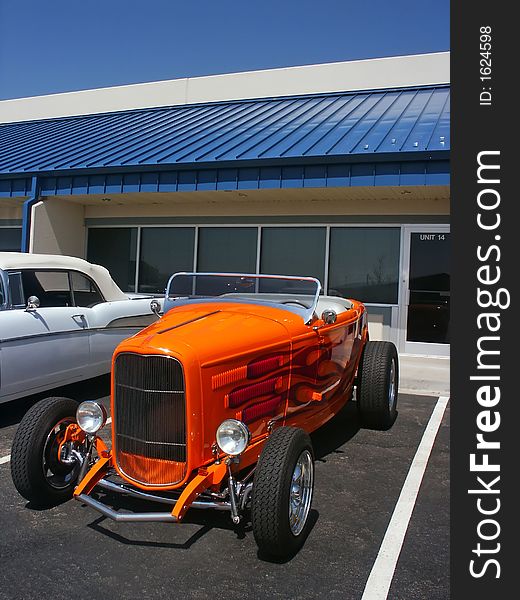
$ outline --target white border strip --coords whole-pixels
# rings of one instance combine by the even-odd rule
[[[258,70],[254,71],[203,76],[83,90],[0,101],[0,123],[12,122],[167,106],[324,93],[444,84],[450,81],[450,51],[356,60]]]
[[[436,404],[410,467],[378,554],[370,574],[361,600],[386,600],[411,517],[413,512],[419,490],[436,437],[442,421],[443,416],[449,400],[449,396],[440,396]]]

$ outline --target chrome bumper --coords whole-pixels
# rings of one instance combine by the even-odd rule
[[[117,522],[177,522],[177,518],[168,512],[156,512],[134,513],[119,512],[110,508],[100,501],[93,498],[89,495],[85,494],[79,494],[74,498],[96,510],[105,516]],[[96,486],[109,491],[123,494],[141,499],[169,505],[173,511],[177,498],[169,498],[147,493],[142,491],[109,481],[105,479],[101,479]],[[200,498],[190,504],[190,508],[220,510],[231,511],[231,502]]]
[[[79,494],[81,495],[75,496],[76,500],[80,501],[93,508],[105,516],[117,522],[147,522],[164,521],[175,522],[176,518],[169,513],[155,513],[151,512],[147,513],[120,513],[108,507],[102,503],[85,494]]]

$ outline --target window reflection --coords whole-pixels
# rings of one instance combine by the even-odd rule
[[[326,227],[266,227],[262,229],[261,273],[271,274],[305,276],[317,277],[323,285],[324,281],[324,271],[326,236]]]
[[[21,248],[21,228],[17,227],[0,227],[0,251],[14,251],[19,252]]]
[[[329,294],[334,295],[345,296],[369,303],[398,304],[398,288],[400,241],[400,228],[331,228],[329,268]]]
[[[87,261],[105,266],[109,271],[114,280],[123,291],[135,291],[135,276],[137,241],[137,228],[93,228],[89,230]]]
[[[398,293],[400,244],[400,227],[330,227],[328,294],[355,298],[367,303],[398,304]],[[291,226],[275,227],[261,227],[260,272],[269,274],[313,276],[325,284],[326,227],[322,226],[300,227]],[[163,293],[169,277],[177,271],[193,271],[194,257],[195,227],[142,227],[141,232],[138,292],[146,293]],[[198,272],[256,272],[258,228],[251,226],[235,227],[200,227],[198,231],[197,268]],[[105,265],[122,289],[134,291],[137,239],[137,228],[94,228],[89,230],[88,260]]]
[[[256,272],[257,240],[257,227],[202,227],[199,229],[197,271],[202,272],[221,272],[252,273]]]
[[[139,282],[138,291],[144,293],[164,293],[168,279],[174,273],[180,271],[193,271],[193,258],[195,231],[194,227],[153,227],[141,229],[141,238],[139,272]]]

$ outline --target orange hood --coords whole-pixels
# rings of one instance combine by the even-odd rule
[[[172,309],[159,321],[126,340],[118,347],[117,352],[126,351],[161,353],[178,356],[181,360],[196,358],[202,363],[212,359],[238,355],[253,348],[287,340],[290,336],[289,332],[298,321],[303,325],[301,317],[284,310],[266,306],[236,303],[211,302],[205,303],[184,305]]]

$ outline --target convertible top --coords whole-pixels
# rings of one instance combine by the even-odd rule
[[[106,301],[111,301],[128,300],[128,296],[122,292],[122,291],[112,279],[109,272],[105,267],[93,264],[79,258],[59,255],[45,254],[36,254],[16,252],[0,252],[0,269],[5,270],[30,269],[57,269],[74,270],[82,273],[93,279],[98,286]]]

